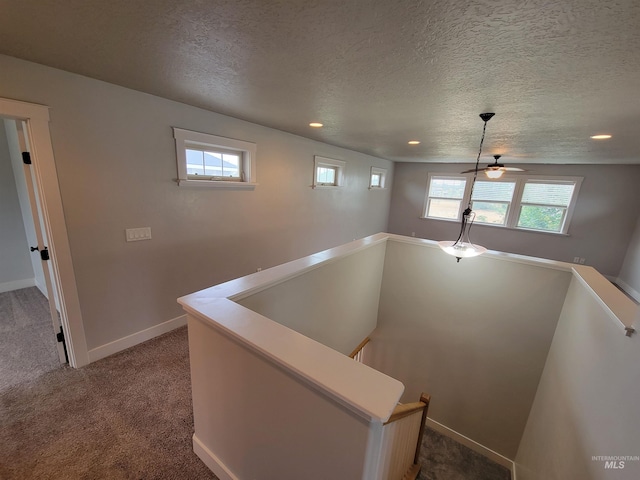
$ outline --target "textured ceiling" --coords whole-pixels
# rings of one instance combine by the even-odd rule
[[[496,117],[487,124],[486,154],[503,153],[505,163],[640,163],[640,0],[480,0],[419,1],[415,0],[268,0],[133,0],[0,0],[0,52],[211,110],[336,145],[398,161],[474,161],[482,129],[481,112],[494,110]],[[598,142],[588,139],[593,133],[612,133],[612,140]],[[316,131],[307,126],[310,121],[322,121],[326,126]],[[411,138],[423,141],[419,146],[406,145]]]

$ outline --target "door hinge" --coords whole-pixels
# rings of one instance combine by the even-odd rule
[[[30,157],[30,152],[22,152],[22,155],[23,163],[28,165],[32,164],[31,155]]]
[[[60,326],[60,331],[56,335],[56,337],[57,341],[62,343],[64,351],[66,363],[69,363],[68,352],[67,353],[66,342],[64,332],[62,328],[62,326]]]
[[[50,258],[49,254],[48,249],[47,247],[43,247],[43,248],[40,252],[41,259],[44,261],[48,261]]]

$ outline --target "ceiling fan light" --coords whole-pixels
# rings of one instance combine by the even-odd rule
[[[504,171],[500,168],[496,169],[490,169],[492,168],[485,170],[485,175],[489,178],[493,179],[497,179],[501,177],[503,175]]]

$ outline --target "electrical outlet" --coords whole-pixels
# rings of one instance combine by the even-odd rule
[[[580,263],[580,257],[574,257],[573,259],[573,263],[577,263],[576,264]]]
[[[585,258],[581,257],[579,260],[579,264],[585,264]]]
[[[125,230],[126,234],[126,241],[128,242],[146,240],[151,240],[151,227],[142,227],[140,228],[133,228]]]
[[[260,267],[258,267],[256,271],[257,272],[261,272],[262,268]]]
[[[416,236],[415,232],[411,232],[411,236],[414,237]]]

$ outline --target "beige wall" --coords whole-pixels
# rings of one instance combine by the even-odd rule
[[[629,293],[638,301],[640,302],[640,216],[633,234],[627,250],[623,266],[618,279],[623,288]]]
[[[385,244],[380,244],[331,263],[247,297],[237,302],[246,307],[346,355],[350,354],[376,327],[385,252]]]
[[[179,296],[274,265],[386,229],[390,197],[389,190],[372,192],[367,188],[371,165],[387,168],[392,179],[393,169],[391,162],[303,138],[131,90],[0,55],[0,96],[51,106],[51,133],[88,347],[92,349],[179,316],[182,312],[174,300]],[[174,126],[257,143],[259,186],[253,191],[226,191],[176,186],[175,145],[171,134]],[[340,189],[316,190],[310,189],[314,154],[346,161],[346,185]],[[125,243],[125,228],[151,226],[153,240]]]
[[[196,448],[196,452],[220,478],[255,479],[305,479],[322,480],[335,479],[364,480],[365,460],[368,451],[369,423],[328,397],[316,388],[275,363],[270,357],[259,354],[213,327],[211,323],[189,315],[189,339],[194,408],[195,442],[205,446],[210,454]],[[222,475],[221,469],[225,469],[230,476]]]
[[[592,460],[592,456],[640,456],[638,402],[640,398],[640,377],[637,372],[640,361],[640,336],[627,337],[589,290],[576,277],[571,283],[540,383],[516,459],[518,480],[557,480],[578,479],[601,480],[628,480],[640,478],[640,460],[626,462],[623,469],[606,469],[603,461]]]
[[[568,236],[513,230],[474,224],[472,231],[472,241],[490,249],[568,262],[572,262],[574,257],[586,258],[586,264],[594,267],[603,274],[614,278],[618,276],[637,220],[637,213],[634,206],[639,203],[640,165],[536,165],[523,165],[532,175],[579,176],[584,177]],[[396,163],[388,232],[409,235],[415,231],[416,236],[436,240],[450,240],[457,238],[459,227],[455,222],[421,219],[425,199],[428,173],[458,173],[474,166],[466,164],[434,164]]]
[[[497,259],[484,256],[459,262],[436,247],[401,243],[390,241],[387,246],[377,328],[366,356],[367,364],[405,384],[404,402],[416,401],[422,391],[432,394],[429,417],[511,459],[515,456],[543,368],[571,276],[570,272]]]

